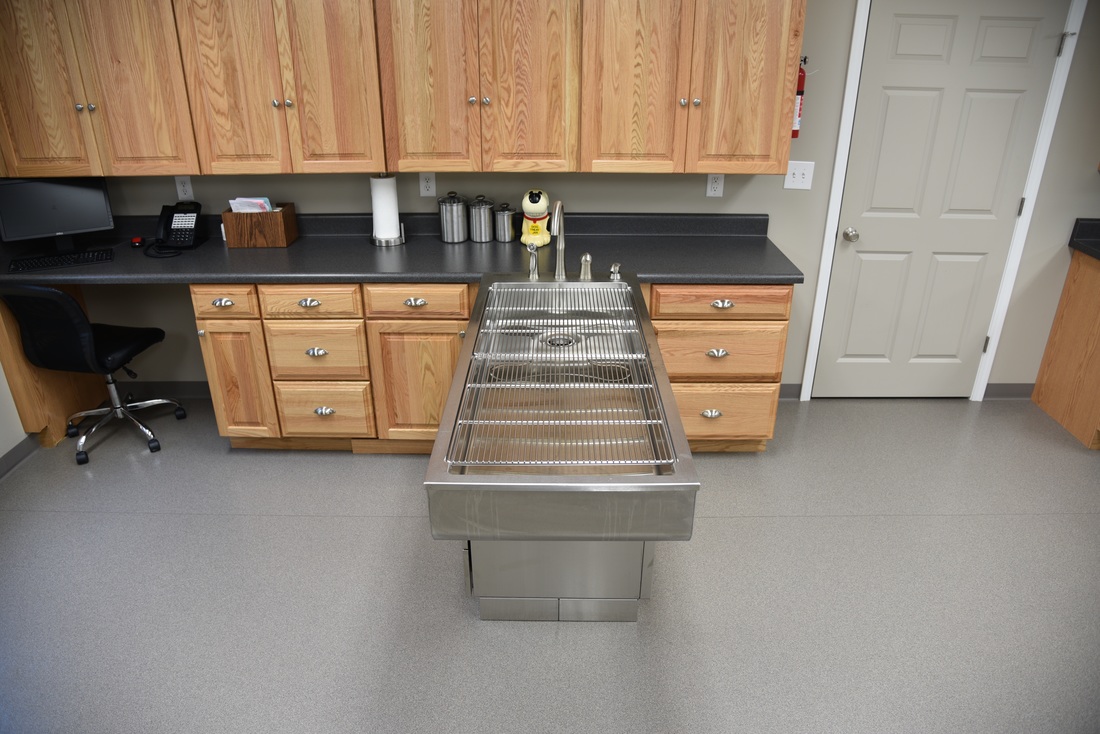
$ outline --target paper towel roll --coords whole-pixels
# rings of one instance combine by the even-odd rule
[[[398,238],[401,233],[399,221],[396,185],[396,178],[391,176],[372,177],[370,183],[371,187],[373,230],[374,239],[391,239]]]

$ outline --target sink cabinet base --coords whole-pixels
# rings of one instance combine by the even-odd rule
[[[473,594],[479,597],[480,619],[486,620],[537,621],[637,621],[639,599],[647,597],[651,588],[654,543],[650,541],[469,541],[469,557]]]

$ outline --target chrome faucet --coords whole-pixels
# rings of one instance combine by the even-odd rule
[[[555,280],[560,281],[566,280],[564,257],[565,249],[565,241],[563,215],[563,204],[561,200],[557,200],[554,204],[550,222],[550,234],[556,235],[556,257]]]

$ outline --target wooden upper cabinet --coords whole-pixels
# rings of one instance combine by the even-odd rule
[[[376,171],[384,169],[380,104],[372,4],[353,0],[330,0],[323,3],[304,0],[176,0],[176,18],[203,173],[213,174]]]
[[[713,173],[785,173],[788,161],[806,0],[695,0],[695,25],[687,148],[686,170]]]
[[[805,0],[585,0],[584,15],[582,171],[653,172],[784,173],[788,161],[798,58],[801,48]]]
[[[393,60],[381,70],[389,169],[399,171],[577,171],[579,154],[580,0],[377,0],[380,58]]]
[[[376,0],[380,58],[390,61],[382,64],[381,77],[388,169],[394,171],[481,171],[481,111],[478,66],[478,25],[476,0]]]
[[[173,20],[172,0],[5,0],[0,6],[0,146],[7,174],[17,176],[124,175],[195,173],[199,171]]]
[[[0,4],[0,143],[7,174],[14,176],[97,175],[103,173],[95,143],[82,80],[72,48],[62,3],[39,0],[7,0]]]
[[[72,0],[69,4],[72,35],[88,99],[97,108],[88,114],[93,123],[97,146],[103,158],[107,173],[113,175],[170,174],[199,173],[199,166],[175,28],[171,0]]]
[[[375,25],[372,4],[361,0],[274,0],[277,39],[279,46],[285,110],[293,167],[296,172],[380,171],[385,169]]]
[[[684,167],[692,45],[694,0],[587,0],[583,10],[584,47],[582,76],[583,114],[582,131],[582,170],[601,172],[684,172]]]
[[[176,18],[202,171],[210,174],[279,173],[292,171],[283,106],[284,94],[274,28],[272,0],[176,0]]]
[[[579,89],[581,54],[581,29],[580,0],[479,0],[483,168],[488,171],[575,171],[579,162]]]

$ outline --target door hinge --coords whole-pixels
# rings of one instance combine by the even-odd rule
[[[986,353],[990,342],[990,337],[986,335],[983,347],[982,352],[984,355]]]
[[[1017,217],[1021,217],[1022,213],[1026,199],[1026,197],[1022,197],[1018,208]]]
[[[1062,32],[1059,45],[1057,52],[1056,57],[1061,57],[1067,37],[1077,35],[1077,32]]]

